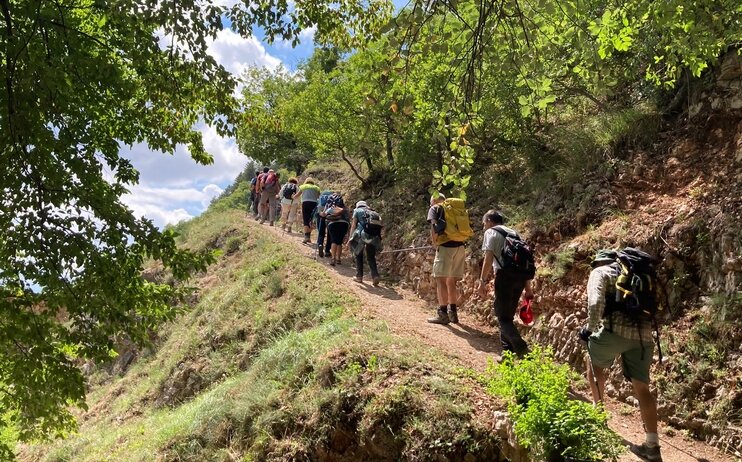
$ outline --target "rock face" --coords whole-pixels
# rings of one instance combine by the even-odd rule
[[[584,371],[585,348],[576,336],[576,330],[586,322],[586,284],[591,256],[598,247],[638,246],[663,259],[659,273],[670,310],[665,317],[670,326],[665,335],[690,334],[697,320],[684,320],[683,314],[692,313],[726,319],[742,298],[742,185],[742,57],[733,52],[726,56],[717,72],[717,84],[694,97],[687,110],[692,124],[661,139],[651,152],[634,152],[624,168],[572,186],[562,198],[557,190],[542,192],[543,202],[535,207],[545,212],[551,203],[561,201],[574,213],[570,222],[558,224],[531,236],[538,244],[541,268],[554,267],[543,258],[550,252],[571,251],[572,262],[560,277],[542,272],[534,282],[537,322],[531,327],[520,326],[530,341],[552,346],[558,359]],[[659,393],[660,418],[665,422],[682,429],[687,429],[722,449],[742,453],[742,432],[739,423],[713,426],[707,414],[682,411],[678,403],[668,402]],[[708,410],[724,402],[731,402],[730,414],[741,420],[742,392],[729,392],[742,388],[742,380],[736,379],[742,371],[742,350],[737,346],[726,366],[729,373],[698,384],[695,391]],[[431,276],[432,250],[396,254],[392,267],[402,283],[435,306],[435,284]],[[479,248],[482,233],[478,231],[468,248],[467,273],[461,283],[460,312],[478,317],[494,326],[490,300],[480,300],[473,295],[482,260]],[[619,367],[613,367],[606,393],[615,399],[635,405],[630,386],[623,378]],[[672,371],[680,358],[671,356],[665,365],[654,364],[653,374]],[[420,234],[413,245],[428,245],[427,236]],[[504,423],[498,431],[505,442],[510,436]],[[719,297],[730,299],[731,305],[719,308]],[[622,209],[626,215],[609,216]],[[595,228],[585,226],[596,222]]]

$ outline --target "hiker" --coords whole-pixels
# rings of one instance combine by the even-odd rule
[[[328,236],[326,240],[326,225],[327,223],[325,218],[322,214],[326,207],[328,198],[332,195],[334,191],[329,190],[325,190],[321,192],[316,210],[316,225],[318,233],[317,243],[318,255],[321,258],[325,257],[330,258],[331,256],[331,242]]]
[[[269,221],[269,225],[274,226],[278,193],[280,189],[280,183],[278,174],[273,169],[269,169],[263,178],[262,187],[263,194],[261,195],[261,199],[264,208],[264,212],[259,223],[263,224],[268,217]]]
[[[356,265],[356,275],[353,280],[362,284],[363,278],[364,250],[371,274],[373,286],[379,286],[380,278],[377,266],[376,257],[377,252],[381,249],[381,232],[382,228],[380,215],[370,208],[365,201],[358,201],[353,212],[351,222],[349,246],[352,253],[355,257]]]
[[[260,174],[260,171],[256,171],[255,176],[251,179],[250,184],[250,198],[251,204],[250,209],[252,212],[254,217],[257,218],[258,214],[259,194],[257,188],[257,184],[258,178]]]
[[[299,207],[299,201],[292,198],[298,191],[298,181],[295,177],[291,177],[286,184],[283,185],[278,195],[280,200],[282,209],[281,218],[283,231],[287,231],[291,234],[293,225],[297,220],[297,214]]]
[[[258,213],[255,219],[263,220],[266,215],[266,206],[264,206],[264,182],[265,178],[269,171],[269,167],[264,167],[262,172],[258,175],[256,183],[256,194],[258,201]]]
[[[523,242],[516,231],[504,225],[505,220],[503,215],[495,210],[489,210],[484,216],[482,221],[484,232],[482,248],[484,259],[479,278],[475,285],[475,289],[483,300],[488,294],[487,283],[491,269],[494,273],[494,292],[493,313],[500,326],[500,335],[503,351],[510,351],[521,357],[528,352],[528,346],[521,336],[514,322],[519,300],[522,293],[525,300],[533,300],[533,293],[531,287],[531,280],[536,272],[531,255],[531,267],[522,271],[517,268],[508,255],[508,247],[515,242]]]
[[[435,278],[438,303],[437,316],[427,319],[428,322],[438,324],[458,323],[457,307],[458,295],[457,282],[463,278],[465,269],[465,242],[472,234],[467,212],[461,199],[447,199],[442,195],[431,197],[427,220],[431,226],[431,240],[436,252],[433,265],[433,277]]]
[[[311,223],[312,217],[316,208],[321,190],[315,183],[312,177],[308,177],[300,187],[299,185],[299,190],[293,197],[294,200],[301,198],[301,207],[304,236],[303,243],[310,243],[311,227]]]
[[[579,338],[586,342],[588,351],[587,372],[594,403],[603,402],[607,368],[611,367],[616,357],[620,354],[624,377],[631,382],[636,397],[639,401],[640,412],[646,433],[645,442],[640,445],[632,444],[630,450],[645,461],[660,462],[661,458],[657,427],[657,408],[656,401],[649,388],[650,370],[654,349],[652,333],[653,314],[657,304],[654,294],[654,271],[652,267],[653,257],[636,249],[627,248],[620,252],[609,250],[599,250],[591,264],[592,268],[587,285],[588,313],[588,324],[579,331]],[[640,288],[625,287],[624,283],[631,280],[640,282]],[[630,311],[629,304],[636,303],[633,307],[637,308],[636,315]]]
[[[347,234],[349,226],[348,212],[340,193],[334,192],[327,200],[326,206],[320,216],[324,216],[327,224],[327,238],[331,244],[330,250],[332,259],[330,264],[333,266],[341,264],[341,260],[343,247]]]

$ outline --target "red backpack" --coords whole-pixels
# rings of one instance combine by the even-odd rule
[[[264,185],[263,189],[268,191],[271,192],[275,192],[275,191],[277,184],[277,177],[275,173],[274,172],[270,172],[266,174],[265,173]]]

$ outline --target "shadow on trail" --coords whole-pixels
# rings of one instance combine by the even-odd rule
[[[368,293],[390,300],[403,300],[403,296],[391,287],[381,285],[376,287],[371,284],[371,279],[368,268],[364,268],[364,282],[360,283],[356,282],[352,279],[356,274],[354,263],[348,256],[344,256],[340,265],[330,266],[329,259],[318,259],[321,261],[325,261],[329,269],[333,269],[338,273],[348,278],[347,284],[359,285]]]
[[[467,341],[472,347],[478,351],[486,353],[492,353],[501,356],[502,350],[498,336],[488,333],[466,324],[460,323],[458,324],[450,324],[446,325],[451,333]]]

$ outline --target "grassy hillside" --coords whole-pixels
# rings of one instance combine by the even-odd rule
[[[218,263],[194,282],[200,289],[178,319],[158,332],[151,347],[139,353],[131,366],[104,365],[91,369],[89,410],[80,416],[80,433],[52,444],[19,448],[21,461],[117,461],[338,460],[429,460],[442,453],[455,460],[494,460],[498,455],[497,443],[475,412],[470,395],[478,386],[465,371],[456,371],[442,357],[412,342],[392,335],[380,323],[355,319],[360,302],[335,285],[316,264],[270,241],[244,219],[244,213],[228,205],[240,202],[238,197],[226,197],[200,217],[178,227],[184,246],[195,248],[210,247],[220,252]],[[150,277],[168,278],[153,268]]]

